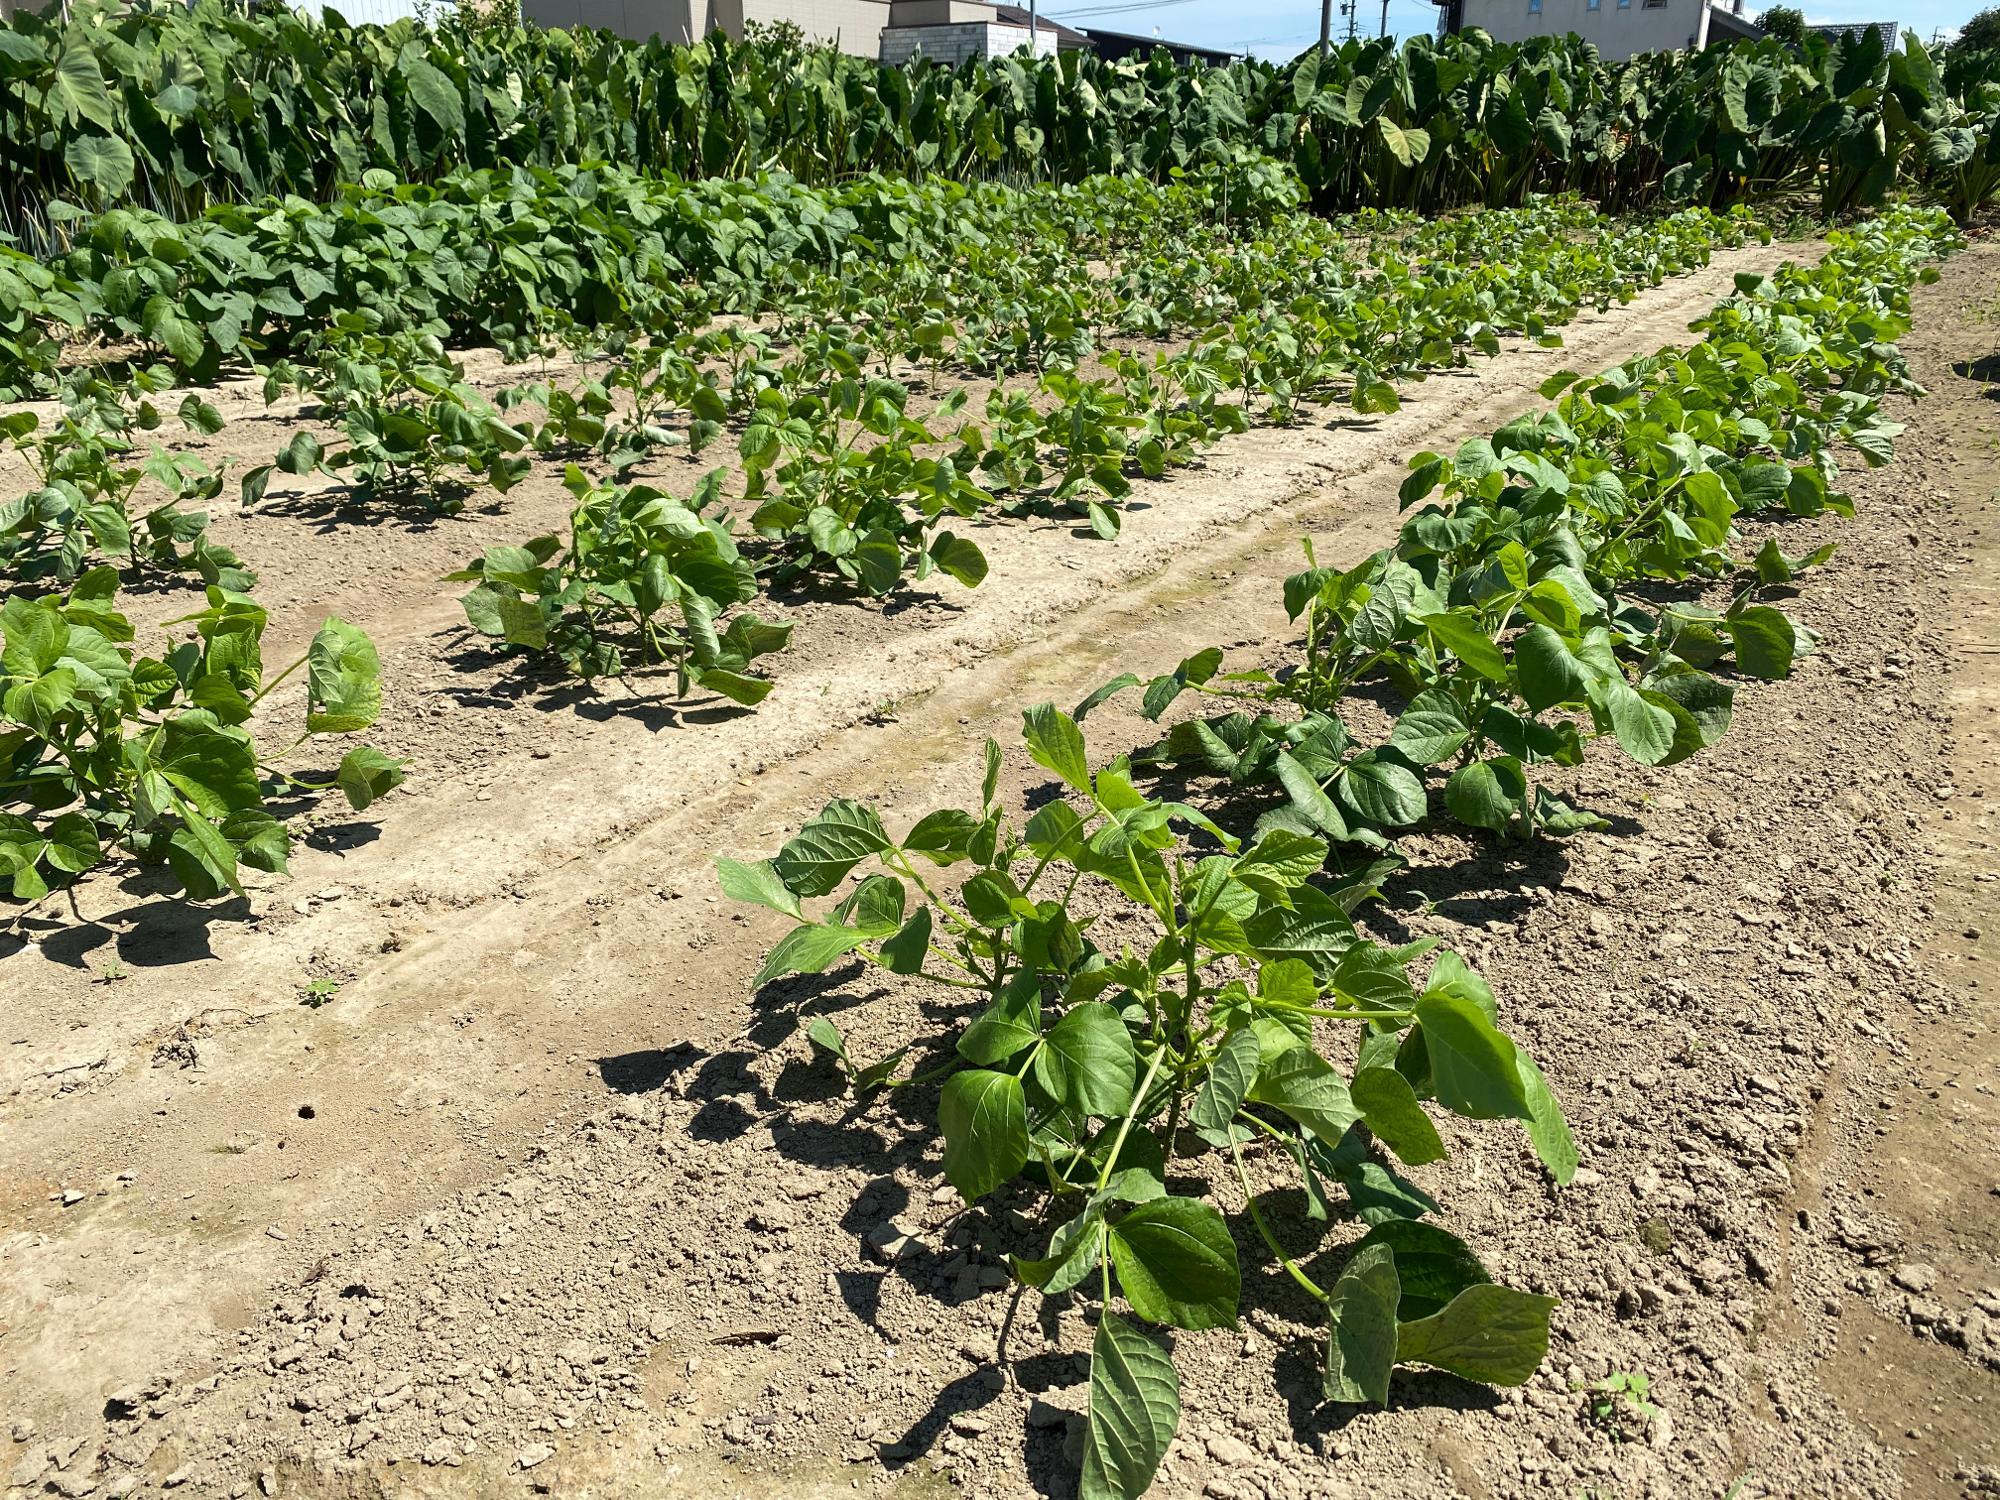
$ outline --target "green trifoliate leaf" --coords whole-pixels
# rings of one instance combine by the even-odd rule
[[[1103,1206],[1094,1199],[1084,1212],[1058,1227],[1051,1238],[1048,1255],[1038,1260],[1013,1256],[1011,1264],[1018,1280],[1038,1288],[1047,1296],[1056,1296],[1075,1287],[1098,1266],[1103,1248]]]
[[[1291,909],[1271,905],[1244,924],[1244,934],[1264,959],[1296,958],[1311,966],[1315,973],[1330,973],[1338,958],[1355,940],[1355,928],[1347,913],[1331,898],[1317,888],[1308,884],[1293,891]]]
[[[1408,767],[1375,752],[1367,752],[1349,761],[1346,773],[1337,784],[1342,804],[1363,820],[1384,827],[1405,827],[1423,820],[1428,808],[1422,779]]]
[[[798,898],[783,884],[769,860],[746,863],[725,857],[717,857],[714,861],[722,891],[733,900],[754,903],[790,916],[799,921],[805,920]]]
[[[854,928],[824,923],[808,923],[795,928],[773,947],[752,983],[758,988],[778,977],[795,973],[820,973],[864,942],[868,935]]]
[[[803,1028],[810,1043],[817,1048],[829,1054],[851,1071],[852,1066],[843,1036],[836,1024],[826,1017],[820,1016],[811,1019]]]
[[[1110,1252],[1119,1283],[1135,1313],[1149,1321],[1187,1330],[1235,1326],[1241,1279],[1235,1244],[1221,1215],[1208,1203],[1182,1198],[1160,1198],[1135,1208],[1109,1227]]]
[[[43,857],[52,868],[71,874],[81,873],[95,866],[103,856],[95,825],[82,813],[71,812],[61,815],[50,824],[46,833],[46,846]]]
[[[403,767],[408,763],[367,746],[356,746],[345,754],[336,773],[336,783],[354,811],[362,811],[405,780]]]
[[[1136,1500],[1146,1492],[1174,1436],[1180,1416],[1179,1382],[1170,1358],[1158,1345],[1109,1310],[1101,1318],[1093,1344],[1089,1399],[1089,1414],[1078,1500]]]
[[[1293,804],[1313,826],[1337,841],[1349,838],[1349,827],[1338,807],[1324,791],[1315,777],[1286,751],[1281,750],[1276,753],[1273,764],[1276,776]]]
[[[1544,624],[1533,624],[1522,631],[1513,644],[1514,667],[1522,698],[1536,714],[1559,703],[1583,703],[1592,674],[1556,631]]]
[[[987,576],[988,561],[979,547],[969,540],[946,532],[938,535],[929,546],[929,555],[936,566],[966,587],[975,587]]]
[[[1016,1056],[1041,1038],[1039,979],[1030,971],[1016,975],[993,1001],[969,1023],[956,1044],[956,1050],[966,1060],[982,1067],[1001,1063]]]
[[[1448,778],[1445,790],[1446,807],[1461,823],[1495,832],[1505,832],[1513,819],[1524,812],[1529,786],[1519,761],[1511,756],[1500,756],[1462,766]]]
[[[1632,759],[1643,765],[1654,766],[1667,761],[1675,749],[1678,723],[1671,708],[1648,700],[1621,677],[1606,677],[1593,684],[1590,690],[1593,705],[1606,718],[1619,744]]]
[[[1420,694],[1412,700],[1397,721],[1389,741],[1392,747],[1419,765],[1434,765],[1449,759],[1467,742],[1471,732],[1462,707],[1453,695],[1443,690],[1433,689]]]
[[[985,743],[985,767],[982,785],[982,810],[991,809],[996,792],[1002,763],[1002,753],[997,742],[989,736]]]
[[[929,906],[922,906],[892,935],[881,943],[880,953],[884,964],[894,973],[909,975],[919,973],[928,953],[933,927],[933,917]]]
[[[1351,1100],[1372,1132],[1407,1165],[1421,1165],[1443,1159],[1447,1153],[1434,1125],[1421,1106],[1409,1081],[1391,1067],[1370,1066],[1357,1069],[1349,1084]]]
[[[1346,1085],[1334,1068],[1308,1046],[1296,1046],[1265,1062],[1249,1093],[1249,1099],[1276,1107],[1330,1145],[1336,1144],[1350,1125],[1360,1118]]]
[[[1465,1289],[1492,1281],[1482,1263],[1461,1238],[1435,1225],[1406,1219],[1392,1219],[1378,1224],[1356,1244],[1357,1253],[1377,1246],[1394,1252],[1400,1284],[1399,1318],[1408,1322],[1428,1317],[1440,1311]]]
[[[1580,1153],[1559,1104],[1538,1067],[1526,1054],[1517,1050],[1517,1063],[1528,1106],[1527,1131],[1541,1161],[1559,1187],[1571,1182],[1580,1163]]]
[[[1214,1132],[1226,1129],[1248,1095],[1260,1062],[1260,1045],[1255,1031],[1246,1025],[1229,1034],[1214,1056],[1208,1073],[1190,1111],[1190,1122],[1198,1128]]]
[[[1503,1387],[1521,1385],[1534,1374],[1547,1352],[1549,1316],[1558,1300],[1492,1284],[1470,1286],[1434,1316],[1400,1325],[1397,1362],[1428,1364],[1469,1379]]]
[[[1505,682],[1507,675],[1505,658],[1475,614],[1467,609],[1420,616],[1418,622],[1426,627],[1437,644],[1464,663],[1470,670],[1494,682]]]
[[[1136,1076],[1136,1053],[1127,1026],[1109,1005],[1095,1001],[1073,1006],[1050,1030],[1034,1065],[1035,1079],[1052,1097],[1081,1115],[1107,1117],[1124,1110],[1130,1104]]]
[[[1020,1082],[1013,1074],[971,1069],[954,1075],[944,1084],[939,1103],[939,1124],[945,1139],[944,1166],[948,1178],[964,1199],[973,1202],[1016,1176],[1028,1162],[1029,1149],[1025,1096]]]
[[[1394,1256],[1386,1245],[1364,1246],[1347,1262],[1331,1291],[1328,1303],[1329,1339],[1322,1391],[1329,1401],[1357,1404],[1370,1402],[1386,1406],[1390,1379],[1397,1358],[1400,1287]]]
[[[1797,650],[1798,633],[1793,621],[1781,611],[1769,606],[1752,606],[1721,622],[1721,628],[1727,632],[1734,646],[1738,664],[1745,673],[1767,680],[1778,680],[1789,676]]]
[[[892,846],[874,809],[849,800],[836,798],[803,827],[795,837],[786,843],[771,863],[786,887],[801,897],[830,894],[863,858],[888,850]]]
[[[1083,737],[1073,718],[1048,704],[1030,707],[1024,714],[1026,743],[1035,762],[1054,773],[1073,789],[1088,794],[1093,790]]]
[[[371,727],[379,715],[381,699],[379,656],[365,632],[336,618],[329,618],[316,634],[307,652],[308,730],[317,733],[347,733]]]
[[[1526,1118],[1529,1112],[1526,1091],[1519,1074],[1516,1048],[1495,1028],[1480,1006],[1465,997],[1433,991],[1420,998],[1415,1011],[1429,1060],[1432,1087],[1439,1102],[1456,1113],[1475,1119]]]

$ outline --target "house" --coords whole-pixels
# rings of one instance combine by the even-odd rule
[[[1434,0],[1440,7],[1440,34],[1473,28],[1482,29],[1501,42],[1519,42],[1538,36],[1576,34],[1596,45],[1606,60],[1622,60],[1646,52],[1673,50],[1702,50],[1713,44],[1759,36],[1757,28],[1743,15],[1742,0],[1735,0],[1727,7],[1704,0]]]
[[[898,67],[918,56],[949,64],[1031,50],[1037,56],[1087,49],[1112,58],[1146,54],[1162,45],[1180,61],[1228,62],[1234,54],[1144,37],[1065,26],[1043,15],[1033,16],[1025,6],[988,0],[521,0],[524,19],[548,27],[585,26],[607,29],[637,41],[656,35],[668,43],[690,43],[718,29],[740,39],[747,25],[792,23],[811,42],[832,45],[847,53]],[[412,0],[374,0],[378,3],[408,3]]]
[[[972,59],[1005,56],[1028,48],[1038,57],[1088,46],[1082,34],[1012,5],[984,3],[980,0],[892,0],[889,22],[881,31],[875,56],[885,65],[900,66],[918,56],[953,65]]]

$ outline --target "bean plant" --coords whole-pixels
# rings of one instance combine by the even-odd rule
[[[299,753],[372,726],[380,708],[379,662],[366,634],[338,619],[326,620],[303,655],[278,672],[266,673],[260,644],[269,618],[253,599],[216,585],[208,588],[206,608],[171,623],[192,633],[150,657],[137,650],[135,628],[119,607],[120,576],[108,566],[89,570],[63,595],[13,595],[0,610],[0,868],[17,899],[37,899],[121,852],[145,866],[160,868],[194,900],[244,892],[241,867],[284,873],[293,835],[281,820],[287,805],[337,789],[357,812],[402,781],[402,763],[364,745],[349,748],[331,770],[297,765]],[[280,749],[253,737],[253,720],[264,699],[302,669],[306,677],[304,731]]]
[[[596,485],[572,465],[566,482],[576,501],[567,538],[544,534],[521,545],[490,548],[468,568],[446,579],[476,583],[462,602],[473,629],[519,650],[557,658],[572,672],[589,680],[663,666],[674,669],[680,697],[697,685],[745,706],[760,703],[773,684],[747,671],[753,659],[784,648],[792,627],[740,613],[722,624],[725,613],[757,595],[756,577],[726,522],[712,515],[723,472],[714,470],[684,504],[650,486]]]
[[[1080,1493],[1093,1500],[1145,1492],[1180,1421],[1179,1384],[1171,1358],[1144,1325],[1200,1331],[1237,1326],[1243,1290],[1242,1235],[1309,1300],[1322,1327],[1322,1393],[1329,1402],[1386,1404],[1395,1367],[1421,1363],[1499,1386],[1523,1383],[1543,1360],[1554,1299],[1496,1284],[1469,1245],[1428,1219],[1438,1204],[1390,1163],[1423,1167],[1448,1157],[1434,1112],[1473,1122],[1516,1120],[1553,1180],[1568,1183],[1579,1158],[1543,1073],[1499,1024],[1496,996],[1462,959],[1427,942],[1388,948],[1363,936],[1340,897],[1314,881],[1329,854],[1326,841],[1281,827],[1239,840],[1195,808],[1145,794],[1122,759],[1094,771],[1077,721],[1046,704],[1025,713],[1025,745],[1061,789],[1018,828],[996,800],[1001,752],[990,740],[980,808],[931,811],[896,838],[868,805],[834,800],[767,861],[717,861],[724,891],[793,920],[757,975],[759,984],[856,961],[958,1005],[951,1025],[861,1069],[831,1021],[814,1019],[809,1035],[849,1067],[858,1090],[936,1086],[943,1174],[968,1203],[1046,1198],[1059,1225],[1038,1252],[1013,1257],[1015,1280],[1045,1297],[1084,1300],[1095,1323]],[[1306,1235],[1281,1235],[1251,1174],[1281,1164],[1309,1205]],[[1367,1228],[1332,1276],[1314,1270],[1337,1191]],[[923,1071],[895,1076],[913,1051]]]
[[[1463,443],[1453,455],[1417,454],[1400,494],[1409,517],[1396,544],[1345,568],[1309,567],[1284,582],[1285,614],[1305,627],[1302,659],[1284,672],[1223,672],[1223,652],[1210,647],[1144,684],[1143,713],[1156,720],[1187,691],[1234,703],[1229,712],[1179,723],[1135,759],[1281,789],[1286,805],[1269,816],[1340,841],[1378,846],[1429,816],[1428,775],[1443,770],[1443,807],[1460,824],[1497,833],[1570,835],[1603,824],[1531,780],[1536,765],[1578,766],[1590,741],[1607,739],[1642,766],[1673,766],[1712,745],[1730,726],[1737,679],[1782,679],[1813,646],[1812,631],[1767,598],[1831,556],[1830,542],[1793,557],[1772,537],[1748,557],[1735,521],[1852,512],[1838,486],[1840,450],[1883,464],[1899,427],[1881,413],[1884,393],[1916,390],[1893,340],[1907,327],[1907,290],[1957,238],[1937,211],[1898,210],[1852,232],[1835,232],[1820,264],[1739,277],[1737,294],[1695,325],[1706,336],[1690,348],[1637,359],[1592,380],[1558,374],[1542,390],[1560,404]],[[1364,687],[1386,686],[1396,721],[1379,743],[1358,738],[1348,717]],[[1123,673],[1078,704],[1079,717],[1140,679]],[[1688,585],[1727,589],[1724,607],[1658,591]]]

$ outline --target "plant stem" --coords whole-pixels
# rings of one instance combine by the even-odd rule
[[[1246,1196],[1246,1203],[1254,1224],[1261,1236],[1289,1274],[1301,1287],[1322,1304],[1328,1303],[1329,1297],[1296,1263],[1279,1244],[1262,1215],[1243,1160],[1239,1143],[1232,1141],[1231,1150],[1238,1176]]]

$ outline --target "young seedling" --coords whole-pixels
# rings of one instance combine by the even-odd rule
[[[1595,1382],[1573,1384],[1571,1389],[1586,1396],[1586,1419],[1617,1442],[1632,1441],[1659,1413],[1661,1409],[1649,1401],[1650,1379],[1643,1373],[1618,1370]]]

